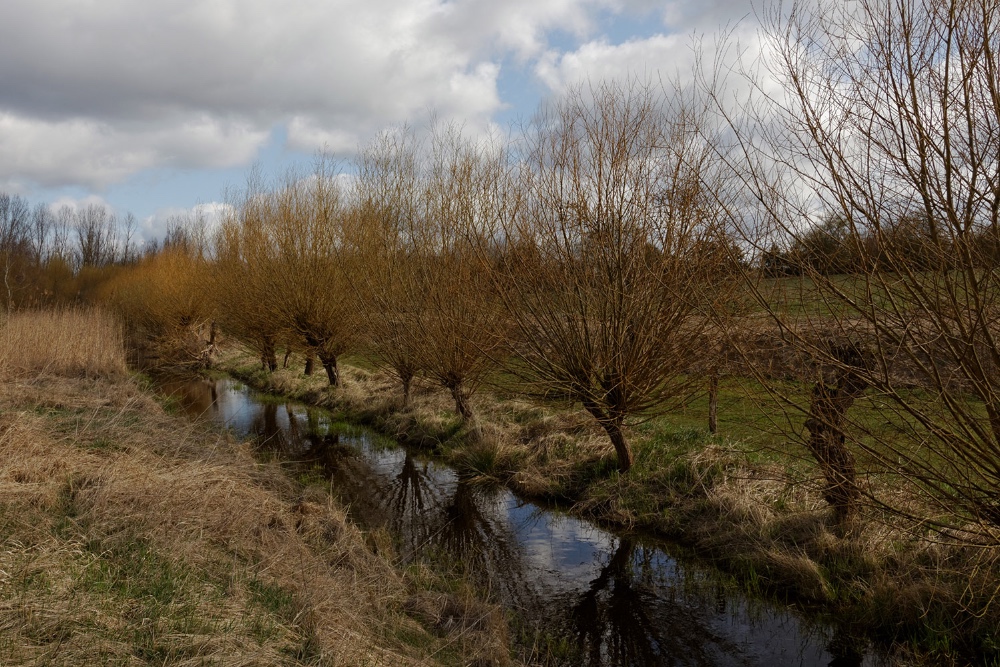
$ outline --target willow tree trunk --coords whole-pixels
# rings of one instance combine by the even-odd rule
[[[633,453],[624,435],[623,428],[624,417],[610,415],[596,403],[588,400],[584,402],[584,407],[598,422],[605,431],[616,453],[619,472],[628,472],[634,463]]]
[[[336,355],[320,352],[318,355],[321,363],[327,374],[329,385],[335,387],[340,386],[340,378],[338,365]]]
[[[268,336],[264,336],[261,342],[261,360],[263,368],[273,373],[277,368],[277,364],[275,347],[273,339]]]
[[[631,448],[626,440],[622,429],[622,425],[619,420],[606,421],[602,424],[615,450],[617,457],[619,471],[623,473],[628,472],[634,463],[634,457]]]
[[[867,382],[848,370],[838,371],[834,383],[828,384],[822,380],[814,386],[809,415],[804,425],[810,434],[807,445],[817,462],[825,479],[824,498],[833,507],[836,524],[843,526],[856,514],[860,491],[856,479],[856,464],[854,455],[846,446],[843,428],[848,410],[867,387]]]
[[[403,371],[399,374],[402,385],[403,395],[403,407],[406,408],[410,405],[412,379],[414,374]]]
[[[455,407],[456,411],[464,421],[471,421],[474,415],[468,401],[468,397],[463,390],[461,381],[450,384],[448,387],[455,402]]]

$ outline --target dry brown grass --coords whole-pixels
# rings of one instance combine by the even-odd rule
[[[109,314],[99,309],[65,309],[57,310],[17,312],[8,316],[0,327],[0,372],[7,377],[24,377],[31,374],[45,373],[73,376],[105,376],[122,374],[127,370],[121,329],[117,321]]]
[[[48,378],[0,387],[0,526],[0,664],[31,664],[53,658],[60,664],[281,664],[380,665],[440,664],[435,654],[463,664],[480,657],[484,664],[503,664],[506,651],[500,625],[469,620],[452,628],[424,627],[428,597],[366,546],[365,539],[323,492],[299,488],[277,464],[258,465],[248,446],[165,414],[157,403],[129,381]],[[407,610],[419,605],[417,620]]]
[[[166,413],[149,394],[125,375],[119,337],[109,319],[98,311],[16,314],[4,329],[4,382],[0,384],[0,664],[365,665],[507,664],[506,625],[495,609],[434,592],[395,569],[384,544],[374,549],[323,489],[299,486],[278,463],[259,464],[248,444]],[[443,627],[438,621],[460,607],[467,612],[460,621]],[[11,350],[31,350],[23,361],[11,356]]]

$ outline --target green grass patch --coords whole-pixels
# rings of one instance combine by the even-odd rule
[[[79,443],[82,447],[93,450],[98,451],[112,452],[121,451],[125,449],[124,445],[109,438],[99,437],[92,440],[81,440]]]
[[[80,582],[81,587],[91,592],[106,593],[122,599],[162,605],[169,605],[184,587],[189,573],[181,566],[166,559],[143,538],[122,538],[110,543],[100,540],[87,543],[86,550],[96,557],[92,565],[88,567]]]

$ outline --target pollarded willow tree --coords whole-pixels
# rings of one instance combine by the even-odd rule
[[[209,365],[211,358],[204,332],[211,329],[215,305],[211,282],[211,270],[206,260],[181,248],[173,248],[145,258],[137,264],[124,270],[102,287],[105,297],[125,322],[131,336],[137,341],[149,340],[167,358],[180,364]]]
[[[697,130],[701,116],[687,96],[668,97],[658,87],[608,84],[572,91],[540,113],[525,137],[515,201],[506,203],[507,213],[496,217],[487,257],[493,265],[497,288],[516,332],[512,339],[514,368],[534,393],[579,401],[608,434],[623,472],[631,467],[634,457],[625,433],[626,420],[660,414],[691,395],[705,380],[691,371],[705,349],[714,314],[713,302],[723,297],[731,276],[723,230],[716,225],[714,201],[707,190],[717,185],[712,149]]]
[[[435,128],[427,157],[422,161],[418,211],[408,239],[415,247],[409,258],[410,267],[406,285],[409,300],[419,305],[416,325],[410,335],[417,361],[422,371],[451,393],[458,413],[465,421],[474,417],[469,398],[494,365],[505,342],[506,316],[496,297],[488,268],[480,261],[475,240],[492,225],[502,211],[495,196],[503,158],[503,151],[492,144],[470,141],[455,125]]]
[[[771,307],[769,312],[787,339],[814,359],[818,372],[801,436],[825,466],[828,498],[842,518],[849,517],[862,492],[855,479],[855,452],[874,458],[885,475],[896,471],[937,509],[919,511],[921,523],[958,526],[1000,539],[1000,279],[994,242],[1000,232],[1000,6],[992,0],[860,0],[850,3],[819,0],[774,10],[767,23],[770,83],[757,91],[766,94],[777,80],[781,92],[745,109],[734,125],[744,160],[739,166],[748,190],[757,197],[759,215],[752,223],[769,227],[769,240],[784,237],[786,246],[803,245],[822,220],[838,219],[843,240],[857,259],[849,275],[830,275],[813,266],[801,265],[813,307],[794,313]],[[867,394],[866,413],[851,410],[852,403]],[[911,512],[905,506],[881,497],[898,511]]]
[[[280,339],[291,337],[290,327],[283,321],[277,305],[279,286],[273,282],[278,273],[267,267],[276,260],[275,250],[269,230],[272,225],[273,208],[271,195],[265,189],[258,175],[254,174],[248,180],[247,187],[227,209],[215,236],[215,271],[217,308],[222,326],[228,333],[258,352],[263,366],[271,372],[277,369],[276,347]]]
[[[383,133],[362,150],[357,159],[357,199],[349,241],[366,268],[350,278],[356,290],[363,323],[365,343],[377,363],[393,371],[401,383],[404,407],[409,404],[412,381],[420,369],[418,339],[424,311],[424,291],[417,281],[416,264],[421,251],[416,230],[422,215],[421,200],[420,146],[411,130],[402,129]]]
[[[478,258],[472,240],[483,219],[497,214],[489,192],[495,181],[496,154],[466,138],[457,126],[443,125],[434,127],[427,146],[406,129],[385,132],[362,151],[358,159],[357,196],[349,241],[364,268],[352,276],[365,322],[367,343],[375,353],[376,361],[393,369],[403,385],[404,402],[408,400],[411,381],[419,371],[449,391],[463,421],[474,417],[469,399],[494,363],[496,347],[503,341],[504,315],[495,300],[489,275]]]
[[[331,386],[340,385],[338,357],[354,345],[358,335],[356,297],[348,277],[352,271],[361,270],[356,265],[357,259],[345,243],[345,230],[350,223],[350,206],[338,173],[328,159],[321,158],[309,177],[289,176],[282,185],[270,194],[268,206],[263,212],[261,240],[264,255],[256,264],[264,283],[274,287],[272,298],[281,323],[299,337],[309,352],[315,354],[324,368]]]

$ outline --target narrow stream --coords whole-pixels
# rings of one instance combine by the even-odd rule
[[[328,412],[256,393],[232,379],[167,382],[162,389],[176,396],[188,415],[224,424],[240,437],[249,437],[282,458],[305,462],[329,477],[334,494],[348,507],[351,519],[367,529],[383,527],[391,531],[403,560],[459,563],[492,600],[509,610],[526,643],[560,648],[566,664],[615,667],[737,665],[842,667],[883,664],[883,660],[866,653],[864,643],[835,628],[780,605],[754,600],[724,585],[716,572],[672,557],[669,544],[615,533],[575,517],[518,498],[506,488],[465,481],[446,465],[421,457],[372,432],[335,423]]]

